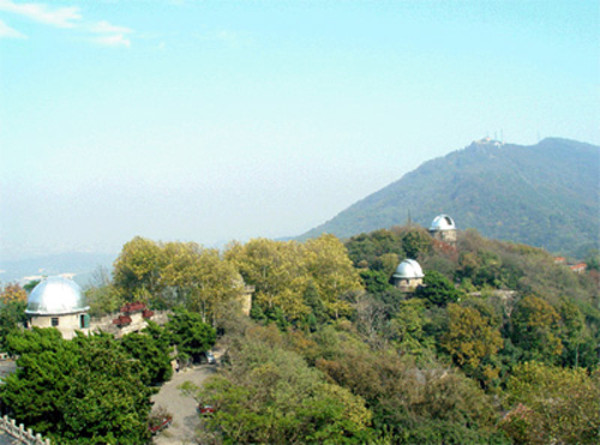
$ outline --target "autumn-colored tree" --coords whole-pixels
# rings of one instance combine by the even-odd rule
[[[17,302],[27,302],[27,292],[17,283],[10,283],[5,286],[0,293],[0,302],[4,305]]]
[[[342,297],[353,293],[357,294],[362,292],[362,288],[359,275],[349,258],[346,249],[341,241],[333,235],[325,234],[318,238],[309,240],[305,242],[306,256],[306,268],[316,286],[323,301],[330,315],[336,318],[340,316],[350,314],[351,306],[347,300]]]
[[[456,304],[449,304],[448,308],[449,322],[448,331],[441,337],[441,345],[451,356],[456,364],[464,370],[467,375],[476,378],[483,385],[487,387],[498,377],[499,369],[495,367],[493,363],[497,352],[504,344],[499,330],[491,326],[490,321],[482,316],[476,309],[468,307],[462,307]]]
[[[161,289],[160,272],[164,264],[164,257],[161,246],[156,242],[140,237],[135,237],[123,246],[121,253],[114,263],[114,271],[113,273],[115,286],[123,292],[124,298],[128,301],[143,300],[147,301],[158,295]]]
[[[243,291],[243,281],[233,264],[222,259],[217,249],[207,249],[195,243],[188,243],[172,242],[164,245],[165,264],[160,273],[161,284],[168,289],[172,289],[176,297],[176,301],[180,301],[190,310],[200,313],[204,321],[215,325],[227,303],[238,298]]]
[[[225,253],[225,258],[235,264],[247,284],[255,286],[254,304],[261,306],[264,311],[272,314],[277,307],[291,320],[299,319],[311,311],[304,303],[302,296],[309,281],[305,263],[304,246],[294,241],[282,242],[259,238],[251,240],[244,245],[236,243],[229,245]]]

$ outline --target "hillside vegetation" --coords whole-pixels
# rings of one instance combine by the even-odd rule
[[[301,239],[313,237],[325,232],[344,238],[364,232],[393,226],[405,222],[409,212],[416,223],[427,226],[435,215],[441,213],[451,214],[461,229],[474,228],[487,237],[524,243],[555,252],[582,257],[591,249],[599,247],[600,181],[600,147],[574,141],[553,138],[544,140],[533,146],[521,146],[509,144],[499,146],[483,141],[425,163],[399,180],[359,201],[329,221],[304,234]]]
[[[197,441],[209,444],[259,443],[280,444],[325,443],[424,444],[597,444],[600,440],[600,375],[598,358],[600,339],[599,257],[590,257],[586,273],[577,274],[546,251],[526,245],[487,239],[474,230],[459,231],[456,247],[434,240],[423,227],[410,225],[360,234],[343,243],[331,234],[304,242],[258,239],[230,244],[223,253],[191,243],[163,243],[136,237],[125,245],[114,265],[113,277],[88,290],[89,304],[97,314],[110,312],[123,303],[141,300],[152,307],[176,310],[164,329],[152,323],[146,331],[117,341],[106,334],[64,342],[53,328],[22,333],[6,308],[22,303],[23,293],[13,285],[2,292],[2,339],[8,351],[20,355],[18,372],[7,380],[0,397],[16,419],[63,443],[143,443],[148,438],[149,394],[171,371],[168,365],[170,346],[176,346],[180,356],[193,357],[213,345],[216,333],[225,352],[218,372],[199,389],[188,383],[182,390],[202,404],[212,405],[214,412],[204,417]],[[398,263],[406,257],[416,258],[425,270],[423,285],[406,294],[390,284]],[[254,289],[250,317],[243,315],[237,306],[248,285]],[[102,374],[102,356],[113,360],[108,374]],[[77,410],[79,397],[94,410]],[[111,389],[120,385],[127,398],[120,398]],[[60,367],[59,362],[84,364]]]

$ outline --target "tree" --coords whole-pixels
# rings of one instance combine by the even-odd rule
[[[427,271],[423,280],[423,285],[419,286],[415,292],[415,296],[426,300],[430,303],[444,308],[449,303],[455,303],[460,300],[461,293],[447,278],[438,272],[434,271]]]
[[[536,360],[554,363],[562,353],[563,347],[559,335],[559,327],[560,317],[554,307],[540,297],[528,296],[520,300],[511,314],[510,321],[510,337],[513,344],[521,349],[526,360]]]
[[[485,387],[489,386],[493,379],[497,379],[499,370],[494,365],[495,354],[504,345],[500,332],[491,326],[490,321],[486,319],[475,309],[467,307],[462,307],[456,304],[448,304],[449,324],[448,331],[441,337],[441,345],[451,356],[456,364],[464,370],[467,375],[475,378]]]
[[[114,263],[114,270],[113,274],[115,286],[123,292],[126,300],[129,301],[142,300],[146,302],[152,298],[157,296],[161,290],[160,271],[164,264],[164,257],[161,246],[155,242],[141,237],[135,237],[123,246],[121,253]]]
[[[201,314],[204,321],[216,326],[217,319],[221,317],[223,309],[229,302],[238,298],[243,291],[243,281],[233,264],[222,259],[217,249],[206,249],[195,243],[168,243],[164,245],[165,265],[161,271],[161,283],[166,287],[172,288],[177,296],[176,300],[184,303],[187,309]]]
[[[144,370],[142,380],[147,386],[159,384],[170,379],[172,374],[171,360],[169,354],[170,348],[157,339],[146,333],[131,333],[126,335],[122,338],[121,343],[126,352],[132,357],[137,360]]]
[[[6,378],[6,382],[0,389],[0,398],[10,410],[13,417],[29,426],[35,431],[51,438],[53,442],[68,444],[128,443],[132,444],[145,443],[149,438],[147,421],[151,406],[150,397],[151,392],[140,380],[140,365],[129,357],[112,336],[105,334],[86,336],[81,334],[71,341],[64,340],[56,329],[36,329],[12,334],[7,339],[11,352],[20,354],[17,371]]]
[[[517,365],[508,381],[506,402],[512,409],[500,424],[517,443],[545,444],[550,443],[587,444],[598,443],[600,439],[600,376],[597,372],[590,376],[582,369],[560,368],[532,361]]]
[[[17,283],[10,283],[5,286],[0,293],[0,301],[3,305],[7,305],[11,303],[18,302],[22,303],[27,302],[27,292]]]
[[[561,324],[560,335],[563,347],[562,358],[563,365],[574,367],[583,366],[592,369],[598,366],[598,358],[595,349],[596,343],[591,335],[589,327],[586,324],[584,315],[574,302],[563,297],[558,307],[558,311],[561,318]]]
[[[410,227],[402,229],[402,246],[408,258],[416,259],[420,253],[426,253],[432,248],[432,239],[428,232],[424,229],[419,227]]]
[[[326,234],[314,239],[310,239],[305,242],[307,270],[316,286],[330,316],[337,318],[341,315],[348,315],[351,310],[350,304],[342,297],[352,293],[362,293],[362,288],[358,273],[354,268],[345,248],[339,239],[333,235]]]
[[[6,345],[5,341],[8,335],[19,328],[19,326],[23,326],[27,320],[27,315],[24,313],[27,307],[27,303],[22,301],[12,301],[0,307],[0,347],[5,347]]]
[[[214,345],[216,338],[216,333],[214,328],[203,322],[201,314],[191,312],[181,309],[177,309],[169,316],[169,320],[165,328],[170,332],[172,344],[176,345],[179,353],[183,353],[192,357],[195,361],[199,361],[202,354],[207,351]]]
[[[221,431],[224,443],[353,443],[366,441],[370,413],[364,406],[364,401],[347,390],[326,381],[320,371],[310,367],[296,354],[267,341],[270,335],[265,329],[257,329],[254,336],[248,337],[239,342],[239,347],[231,350],[231,365],[227,373],[210,378],[196,396],[200,402],[211,404],[216,410],[214,414],[205,420],[205,427],[210,431]]]
[[[420,356],[434,350],[435,339],[425,333],[424,326],[430,322],[424,300],[419,299],[409,299],[401,303],[398,311],[392,319],[390,325],[390,336],[394,343],[395,347],[404,354],[408,354],[416,356]]]
[[[287,320],[294,321],[302,320],[311,310],[304,304],[303,295],[305,290],[309,283],[309,276],[306,269],[306,259],[304,246],[294,241],[284,242],[262,239],[253,239],[244,245],[238,243],[230,244],[225,253],[225,259],[235,264],[246,283],[255,287],[253,305],[259,305],[263,314],[273,317],[277,307]]]

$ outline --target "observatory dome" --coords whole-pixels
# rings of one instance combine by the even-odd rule
[[[399,279],[410,279],[423,278],[424,276],[421,267],[418,262],[412,259],[406,259],[399,264],[393,277]]]
[[[32,315],[59,315],[87,311],[89,308],[80,287],[72,280],[59,276],[53,276],[45,279],[34,288],[28,298],[28,303],[26,313]]]
[[[456,230],[455,222],[453,220],[449,215],[442,214],[435,217],[431,224],[430,231],[439,231],[452,230]]]

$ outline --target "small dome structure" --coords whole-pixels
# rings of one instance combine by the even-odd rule
[[[412,259],[404,259],[398,266],[393,276],[393,281],[395,286],[404,292],[413,292],[418,286],[422,285],[422,280],[424,276],[422,269],[418,262]]]
[[[424,277],[421,267],[418,262],[412,259],[406,259],[399,264],[393,277],[399,279],[416,279]]]
[[[445,214],[442,214],[435,217],[431,224],[431,226],[429,230],[433,232],[437,231],[456,230],[456,226],[454,220],[449,216]]]
[[[81,312],[85,312],[89,310],[84,296],[79,286],[72,280],[59,276],[53,276],[45,279],[34,288],[29,296],[27,308],[25,312],[30,315],[56,315],[71,314]]]

